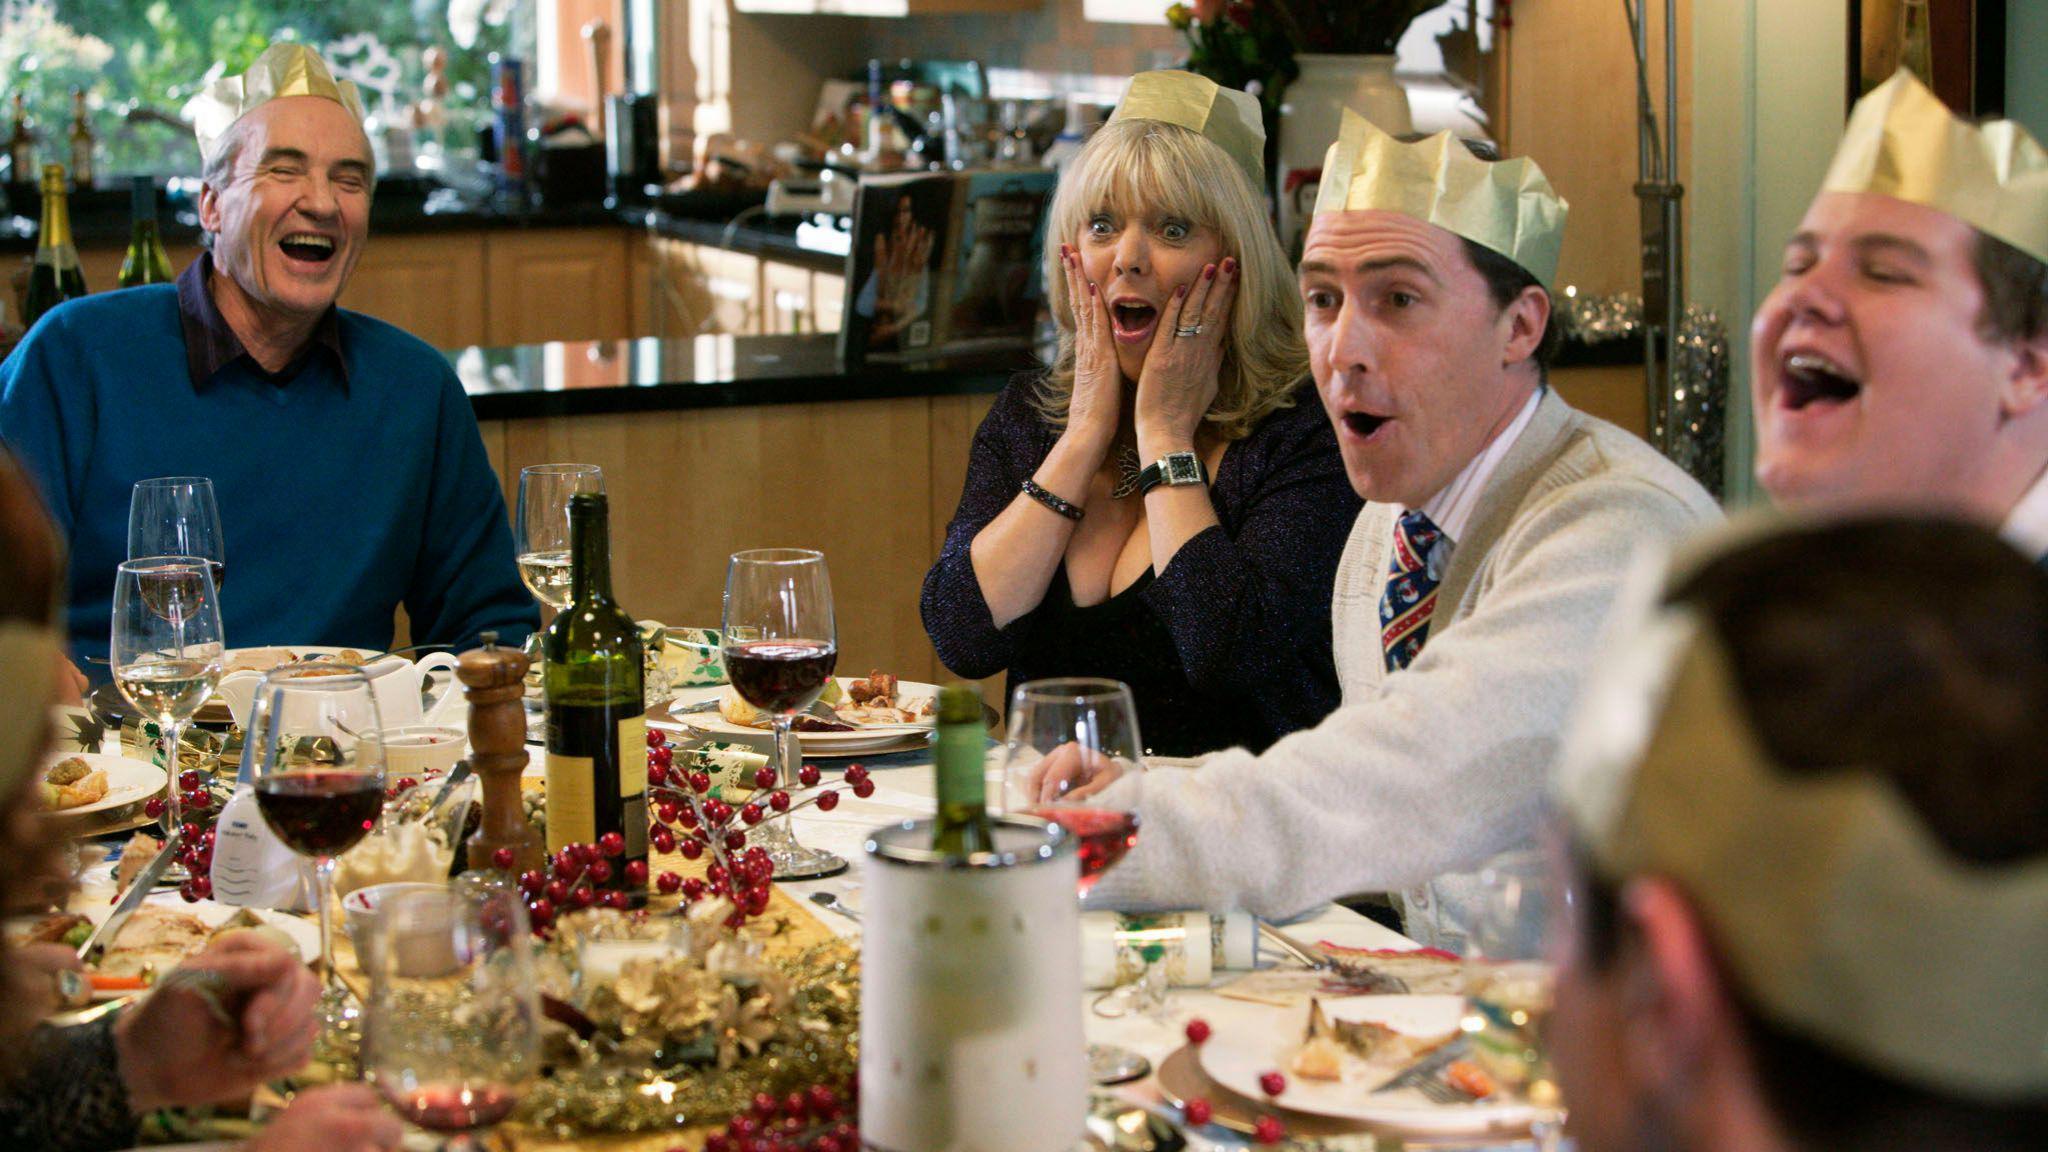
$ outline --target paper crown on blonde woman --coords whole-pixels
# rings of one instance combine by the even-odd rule
[[[1780,764],[1753,723],[1728,646],[1694,610],[1663,601],[1709,562],[1799,524],[1751,515],[1683,549],[1666,570],[1644,566],[1624,590],[1604,648],[1588,679],[1553,782],[1553,799],[1600,876],[1617,885],[1642,874],[1668,877],[1693,901],[1745,1000],[1766,1016],[1866,1065],[1941,1092],[1987,1100],[2038,1099],[2048,1088],[2048,1053],[2040,1029],[2048,1003],[2040,959],[2048,953],[2048,862],[2038,857],[1998,866],[1976,866],[1956,858],[1937,841],[1891,782],[1871,771],[1791,772]]]
[[[1265,182],[1263,157],[1266,139],[1258,99],[1245,92],[1220,86],[1209,79],[1186,71],[1162,70],[1134,74],[1110,120],[1143,119],[1173,124],[1196,132],[1217,145],[1245,172],[1255,190],[1262,189]]]
[[[1569,206],[1531,158],[1483,161],[1447,130],[1411,143],[1402,142],[1346,108],[1337,140],[1327,151],[1314,213],[1377,210],[1395,211],[1443,228],[1511,259],[1547,287],[1553,282]]]
[[[275,99],[296,96],[314,96],[331,100],[343,106],[359,124],[365,119],[365,110],[354,82],[336,80],[321,57],[310,48],[296,43],[277,43],[266,49],[246,72],[238,76],[218,78],[208,83],[184,106],[183,115],[193,122],[203,161],[211,164],[219,142],[243,115]]]
[[[1821,188],[1823,192],[1872,193],[1939,209],[2048,263],[2048,154],[2026,130],[2010,119],[1975,125],[1956,116],[1910,72],[1902,69],[1857,102]]]

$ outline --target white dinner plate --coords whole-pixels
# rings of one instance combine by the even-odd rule
[[[735,724],[724,719],[715,709],[688,711],[692,706],[717,701],[725,686],[705,686],[681,690],[666,709],[673,725],[709,739],[736,744],[765,752],[772,750],[773,732]],[[914,730],[892,725],[878,731],[822,732],[797,732],[803,756],[839,756],[911,749],[927,745],[935,728],[935,720],[929,720]],[[939,689],[934,685],[910,681],[898,681],[897,699],[936,698]],[[838,677],[839,686],[846,690],[856,678]],[[656,721],[658,727],[670,726]]]
[[[345,653],[351,653],[357,658],[350,662],[367,665],[379,659],[385,654],[379,649],[318,645],[273,645],[258,647],[226,649],[223,653],[223,673],[246,669],[264,673],[278,666],[340,657]]]
[[[1373,1080],[1334,1082],[1310,1080],[1293,1074],[1289,1066],[1305,1034],[1309,1007],[1302,1005],[1285,1009],[1234,1004],[1224,1017],[1211,1020],[1213,1035],[1198,1050],[1202,1069],[1216,1082],[1254,1101],[1266,1098],[1259,1080],[1266,1072],[1281,1071],[1288,1084],[1275,1103],[1295,1111],[1422,1132],[1442,1133],[1524,1129],[1536,1117],[1536,1110],[1525,1105],[1477,1101],[1461,1104],[1437,1104],[1410,1090],[1372,1095]],[[1456,1030],[1463,1014],[1464,998],[1444,995],[1375,995],[1322,1000],[1325,1012],[1334,1020],[1369,1020],[1415,1036],[1432,1036]],[[1399,1070],[1398,1063],[1385,1069],[1389,1075]]]
[[[153,763],[126,756],[92,753],[74,753],[67,755],[53,755],[44,760],[43,771],[47,771],[60,761],[73,758],[84,759],[91,768],[106,773],[108,790],[103,798],[93,803],[49,812],[49,816],[64,819],[112,810],[146,800],[165,788],[165,772]]]

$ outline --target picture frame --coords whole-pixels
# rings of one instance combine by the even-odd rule
[[[2006,0],[1926,0],[1931,68],[1930,86],[1956,113],[1975,118],[2001,117],[2005,112]],[[1845,108],[1892,75],[1899,65],[1901,31],[1908,0],[1848,0],[1847,85]]]

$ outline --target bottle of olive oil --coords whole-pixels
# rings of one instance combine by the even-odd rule
[[[38,241],[24,306],[24,323],[31,326],[45,313],[64,301],[85,295],[87,291],[71,232],[64,169],[59,164],[46,164],[43,169],[41,188],[42,202]]]
[[[144,175],[134,177],[131,187],[131,238],[118,277],[121,288],[132,287],[145,284],[170,282],[173,278],[169,260],[160,238],[158,226],[156,189],[152,177]]]
[[[546,711],[547,843],[551,853],[570,843],[598,843],[606,833],[618,833],[626,846],[622,857],[606,857],[612,873],[600,890],[624,892],[635,905],[646,899],[645,866],[648,853],[647,785],[642,646],[635,620],[613,601],[609,564],[607,499],[603,494],[579,493],[570,500],[571,600],[548,625],[543,640],[543,680]],[[627,872],[636,872],[639,883],[629,883]]]
[[[995,850],[994,832],[986,810],[984,763],[986,731],[979,688],[970,683],[958,682],[945,685],[939,693],[934,758],[936,771],[937,817],[934,826],[933,849],[948,856],[966,856]]]

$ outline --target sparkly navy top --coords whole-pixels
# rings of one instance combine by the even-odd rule
[[[976,535],[1017,497],[1021,482],[1041,465],[1058,436],[1029,403],[1038,375],[1014,378],[999,396],[974,437],[965,489],[938,559],[923,583],[922,618],[943,663],[957,675],[976,679],[1007,670],[1010,685],[1051,676],[1085,675],[1121,679],[1134,689],[1145,745],[1156,755],[1191,755],[1237,745],[1260,750],[1290,731],[1315,725],[1337,705],[1340,695],[1331,653],[1331,597],[1338,560],[1361,503],[1348,482],[1331,427],[1309,381],[1297,390],[1294,406],[1271,414],[1250,436],[1227,447],[1210,488],[1219,523],[1186,542],[1162,573],[1149,572],[1101,605],[1075,606],[1062,564],[1037,608],[997,630],[973,570],[969,546]]]

